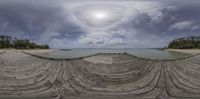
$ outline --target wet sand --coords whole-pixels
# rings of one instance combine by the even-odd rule
[[[200,49],[166,49],[166,51],[170,51],[183,53],[195,55],[200,53]]]
[[[23,51],[33,54],[37,54],[49,52],[56,51],[56,49],[38,49],[34,50],[20,50]]]
[[[21,50],[13,49],[0,49],[0,53],[6,51],[23,51],[33,54],[37,54],[49,52],[56,51],[56,49],[39,49],[29,50],[25,50],[21,49],[23,50],[19,49]]]

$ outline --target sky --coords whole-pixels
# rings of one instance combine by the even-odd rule
[[[48,44],[52,48],[124,48],[158,48],[167,46],[170,41],[177,38],[191,36],[200,36],[200,3],[196,0],[124,0],[52,0],[0,0],[0,35],[6,35],[22,39],[29,39],[34,42],[40,44]]]

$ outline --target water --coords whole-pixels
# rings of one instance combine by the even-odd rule
[[[42,56],[54,58],[75,58],[80,57],[87,56],[99,53],[123,53],[127,52],[126,53],[134,55],[139,57],[153,59],[174,59],[190,56],[192,55],[188,54],[187,54],[175,52],[166,51],[157,49],[72,49],[70,50],[61,50],[50,52],[49,52],[42,54]]]

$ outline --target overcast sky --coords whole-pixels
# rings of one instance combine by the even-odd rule
[[[29,39],[37,43],[42,44],[48,44],[52,48],[74,48],[85,47],[89,48],[93,47],[114,48],[149,48],[162,47],[166,46],[172,40],[176,38],[188,36],[200,36],[200,2],[188,2],[185,0],[162,0],[164,1],[156,0],[114,0],[110,1],[90,0],[73,0],[69,1],[65,0],[0,0],[0,35],[7,35],[13,37],[25,39]]]

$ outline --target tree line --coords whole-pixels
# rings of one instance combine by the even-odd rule
[[[200,35],[199,37],[191,36],[193,37],[188,37],[180,38],[176,39],[169,43],[168,48],[179,49],[200,49]]]
[[[31,40],[25,39],[20,39],[9,37],[11,36],[0,35],[0,49],[4,48],[8,48],[21,49],[49,49],[49,46],[47,45],[37,45],[36,43],[29,41]]]

